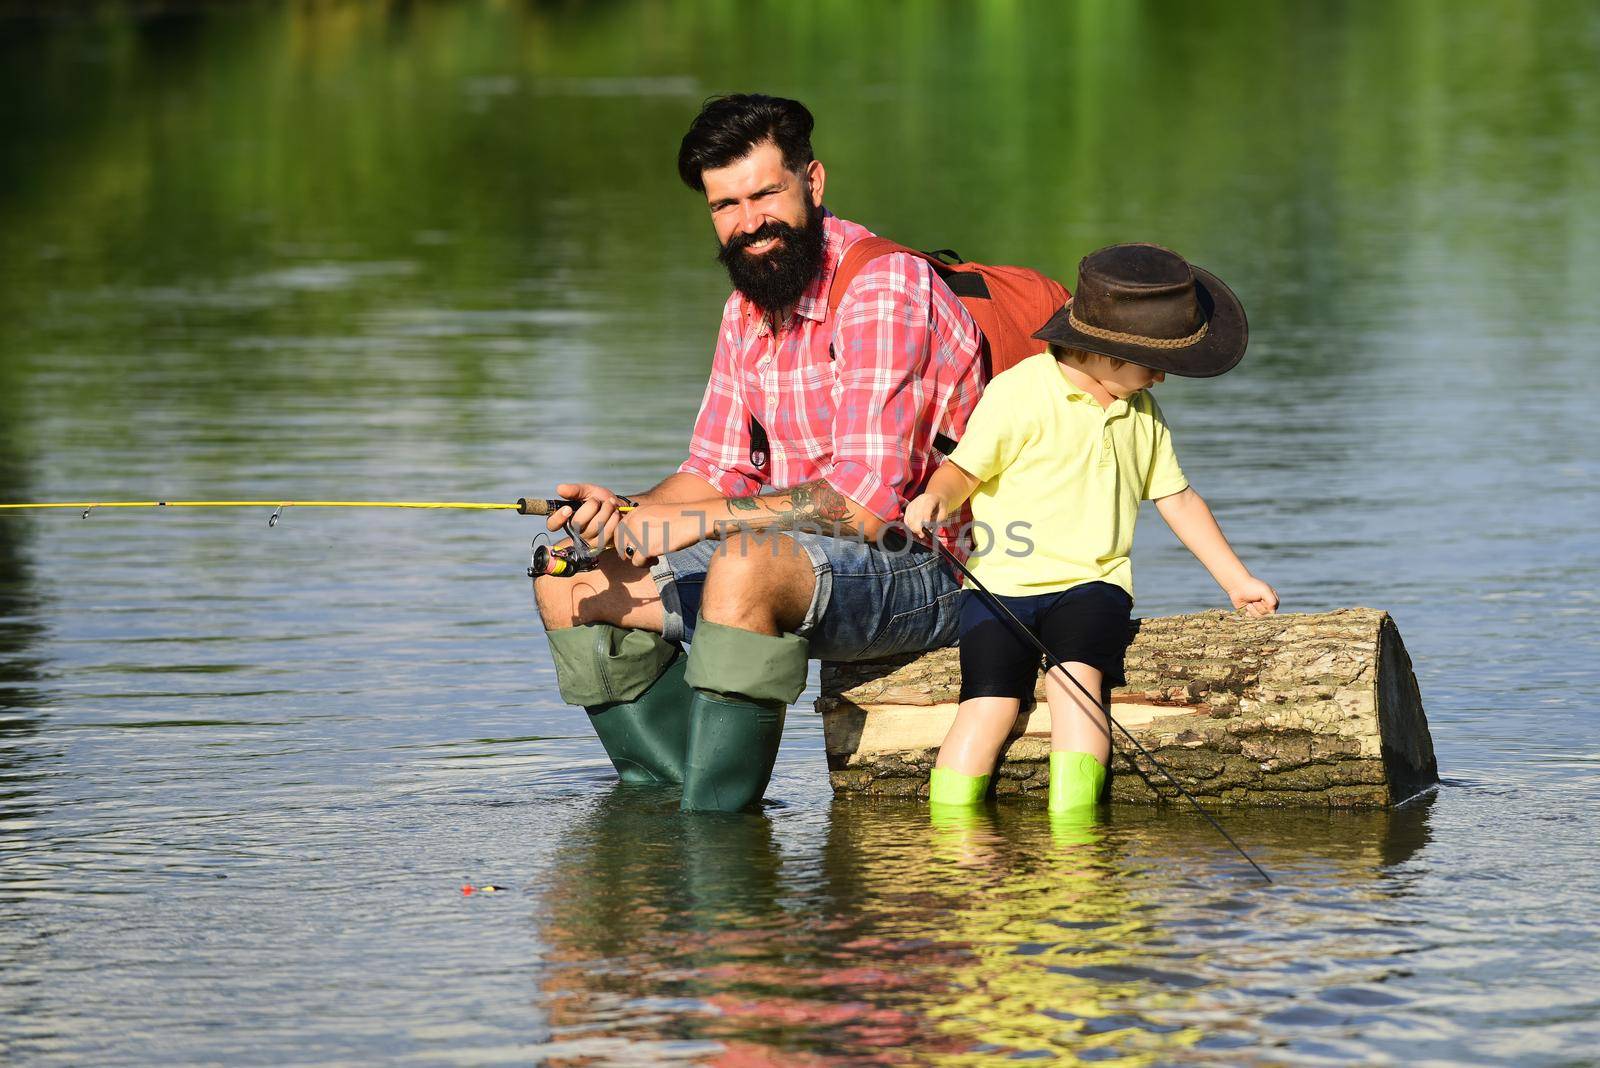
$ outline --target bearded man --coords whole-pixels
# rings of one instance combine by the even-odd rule
[[[855,661],[953,643],[959,616],[958,581],[933,549],[920,543],[886,548],[875,541],[920,491],[937,464],[935,436],[959,437],[984,384],[979,332],[960,303],[924,260],[901,252],[873,260],[851,281],[835,311],[829,312],[830,285],[846,248],[870,232],[823,209],[825,169],[811,154],[812,114],[798,101],[740,93],[708,100],[681,143],[678,165],[682,181],[705,197],[733,291],[725,306],[709,382],[683,465],[655,487],[628,499],[596,484],[561,484],[557,492],[584,503],[549,517],[553,531],[569,519],[589,544],[609,547],[597,569],[572,578],[540,577],[534,586],[564,700],[583,706],[624,781],[682,782],[684,810],[736,810],[758,802],[770,779],[787,706],[804,690],[808,658]]]

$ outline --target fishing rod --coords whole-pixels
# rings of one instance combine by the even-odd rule
[[[974,575],[970,569],[936,538],[930,538],[929,542],[984,598],[989,607],[1003,618],[1016,634],[1030,644],[1056,669],[1096,705],[1100,705],[1100,697],[1089,692],[1086,686],[1068,672],[1064,664]],[[1214,818],[1209,814],[1180,782],[1105,707],[1106,717],[1134,746],[1195,808],[1198,813],[1233,847],[1268,884],[1274,881]]]
[[[0,510],[27,510],[80,509],[85,520],[93,510],[112,508],[274,508],[280,510],[286,507],[426,509],[483,510],[513,510],[525,516],[546,516],[564,507],[576,508],[584,502],[557,498],[520,498],[515,503],[481,502],[409,501],[250,500],[184,501],[173,500],[48,502],[37,503],[0,503]]]
[[[364,508],[485,511],[508,510],[526,516],[546,517],[566,507],[576,511],[585,502],[561,498],[523,498],[514,503],[439,501],[235,500],[188,501],[182,500],[41,502],[0,503],[0,511],[77,510],[85,521],[97,509],[156,508],[273,508],[267,526],[276,527],[285,508]],[[547,574],[564,577],[593,569],[598,566],[597,556],[586,548],[569,523],[564,527],[571,542],[570,546],[535,545],[529,575],[535,577]],[[630,512],[635,505],[625,497],[619,511]]]
[[[548,517],[564,508],[576,511],[585,502],[564,498],[520,498],[514,503],[491,502],[278,500],[21,502],[0,504],[0,511],[79,510],[85,520],[98,508],[274,508],[267,525],[275,526],[286,507],[419,509],[430,510],[509,510],[525,516]],[[977,590],[1008,625],[1097,706],[1101,700],[1069,673],[1063,663],[947,548],[934,537],[927,541]],[[569,523],[564,526],[572,544],[566,546],[536,545],[528,575],[565,577],[598,568],[598,553],[591,552]],[[1166,779],[1193,805],[1198,813],[1270,884],[1271,878],[1168,770],[1106,709],[1107,718]],[[638,505],[624,496],[618,512],[630,512]]]

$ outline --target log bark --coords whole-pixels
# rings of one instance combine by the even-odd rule
[[[1431,738],[1411,664],[1393,620],[1384,611],[1354,608],[1321,614],[1288,614],[1259,619],[1219,612],[1139,620],[1126,660],[1127,685],[1112,692],[1112,715],[1199,800],[1226,804],[1382,807],[1400,803],[1438,782]],[[830,775],[835,792],[924,797],[939,744],[954,718],[961,680],[956,649],[940,649],[925,654],[868,662],[824,664],[818,710],[823,717]],[[1042,793],[1047,787],[1049,728],[1041,681],[1032,710],[1025,709],[995,771],[994,788],[999,794]],[[1172,785],[1115,728],[1110,793],[1115,801],[1155,802],[1178,797]]]

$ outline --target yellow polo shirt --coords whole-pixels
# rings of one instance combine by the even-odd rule
[[[982,483],[970,500],[974,521],[972,571],[993,593],[1017,596],[1055,592],[1093,581],[1106,581],[1133,593],[1130,553],[1140,500],[1169,496],[1189,485],[1177,462],[1160,408],[1147,390],[1105,408],[1068,380],[1049,351],[1029,358],[994,379],[984,391],[950,460]]]

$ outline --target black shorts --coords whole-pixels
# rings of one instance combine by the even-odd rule
[[[1133,599],[1120,586],[1096,581],[1051,594],[997,597],[1062,663],[1080,662],[1100,670],[1104,678],[1104,694],[1126,682],[1123,672],[1125,652],[1132,638],[1131,612]],[[1043,660],[1034,646],[1016,635],[1013,624],[996,613],[982,594],[970,589],[963,592],[960,637],[961,699],[996,696],[1026,700],[1032,695]]]

